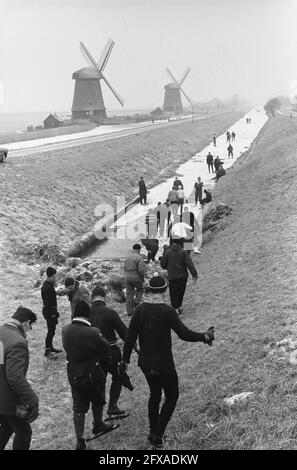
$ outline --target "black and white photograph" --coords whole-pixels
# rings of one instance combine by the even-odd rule
[[[211,451],[297,451],[297,0],[0,0],[0,451],[90,451],[97,463],[132,468],[144,464],[196,465],[203,455],[208,466]]]

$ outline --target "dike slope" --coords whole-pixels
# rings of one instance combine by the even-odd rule
[[[138,192],[138,179],[143,175],[149,187],[174,174],[176,168],[201,148],[211,141],[213,132],[220,134],[242,116],[243,112],[230,112],[189,123],[185,122],[178,125],[112,141],[91,144],[44,154],[41,159],[37,154],[26,160],[26,156],[15,158],[0,166],[0,178],[2,185],[2,195],[0,201],[1,226],[0,231],[1,240],[5,245],[7,250],[12,250],[20,254],[29,243],[43,242],[55,243],[63,247],[92,228],[96,220],[94,210],[97,205],[104,202],[115,205],[115,197],[124,195],[129,202]]]

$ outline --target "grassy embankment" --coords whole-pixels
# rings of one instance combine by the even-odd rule
[[[289,361],[289,354],[276,346],[277,341],[294,334],[296,321],[297,297],[295,286],[296,256],[296,223],[294,201],[297,190],[295,149],[297,144],[297,123],[288,118],[277,117],[266,125],[249,152],[241,158],[218,184],[214,193],[215,200],[225,202],[233,208],[233,215],[226,220],[224,231],[220,232],[204,247],[198,265],[200,282],[193,287],[190,280],[186,294],[184,320],[189,327],[202,331],[212,324],[216,326],[216,340],[212,348],[199,344],[185,343],[173,338],[176,363],[180,378],[180,399],[174,416],[168,428],[168,449],[295,449],[297,442],[297,428],[295,422],[295,403],[297,390],[296,369]],[[41,399],[41,415],[34,425],[33,447],[53,449],[72,448],[74,439],[72,430],[70,393],[66,380],[64,357],[54,362],[46,361],[42,356],[44,328],[41,318],[31,340],[31,359],[30,378]],[[136,367],[136,358],[133,357],[130,370],[132,380],[136,386],[135,392],[122,391],[121,405],[131,411],[131,417],[122,422],[119,429],[92,444],[93,449],[131,449],[144,448],[147,429],[146,406],[148,395],[146,383]],[[27,305],[40,311],[39,291],[25,293],[26,279],[21,289],[21,272],[12,283],[14,273],[7,268],[5,272],[8,295],[15,288],[15,297],[7,301],[8,313],[21,300]],[[255,394],[247,401],[230,408],[223,403],[223,398],[249,390]],[[68,322],[68,304],[63,298],[60,302],[61,324]],[[29,269],[37,269],[24,267],[24,273],[29,276]],[[119,304],[119,311],[124,314],[124,306]],[[55,343],[61,342],[59,335]],[[5,286],[2,273],[1,282]]]

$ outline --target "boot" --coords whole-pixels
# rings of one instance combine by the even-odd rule
[[[103,416],[103,406],[101,405],[92,405],[93,417],[94,418],[93,425],[93,429],[92,431],[95,435],[100,433],[101,432],[107,432],[113,428],[113,424],[109,423],[105,423],[102,418]]]
[[[108,409],[107,408],[107,413],[109,416],[114,415],[124,415],[126,413],[125,411],[118,408],[118,406],[110,403]]]
[[[84,450],[86,447],[84,436],[85,416],[85,414],[81,413],[73,413],[73,420],[76,438],[77,440],[76,446],[76,450]]]
[[[163,440],[162,436],[158,435],[159,434],[154,434],[151,438],[150,442],[154,448],[159,449],[161,449],[162,448],[164,444],[163,445]]]
[[[76,447],[75,450],[85,450],[86,448],[86,446],[85,439],[77,439]]]

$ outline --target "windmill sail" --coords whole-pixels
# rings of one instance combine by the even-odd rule
[[[101,71],[102,78],[105,82],[108,87],[109,87],[111,91],[120,103],[123,107],[124,105],[124,101],[120,96],[115,90],[112,86],[107,80],[105,76],[104,76]]]
[[[104,71],[106,65],[110,55],[115,43],[112,39],[109,39],[106,44],[100,57],[98,63],[98,67],[100,71]]]

